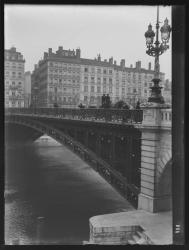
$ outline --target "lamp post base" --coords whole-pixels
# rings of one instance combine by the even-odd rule
[[[148,102],[151,102],[163,104],[165,103],[163,96],[158,96],[160,97],[150,97],[148,98]]]
[[[161,88],[159,85],[160,79],[154,78],[156,79],[151,80],[154,82],[154,86],[152,88],[151,86],[152,93],[151,91],[151,95],[148,99],[148,102],[158,103],[163,104],[165,103],[164,99],[161,93],[162,86]]]

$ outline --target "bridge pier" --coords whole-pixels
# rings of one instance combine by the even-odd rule
[[[161,104],[156,106],[144,108],[143,113],[143,122],[141,128],[142,135],[141,140],[141,188],[139,196],[138,205],[138,209],[142,209],[151,212],[157,212],[170,210],[172,206],[171,191],[171,167],[166,167],[171,159],[171,110]]]

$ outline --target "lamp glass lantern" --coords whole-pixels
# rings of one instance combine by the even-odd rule
[[[153,25],[149,24],[148,29],[145,33],[146,43],[148,45],[152,45],[153,44],[153,40],[155,36],[155,34],[153,30],[152,31],[152,26]]]
[[[161,28],[160,30],[161,32],[161,38],[163,42],[168,42],[170,37],[171,28],[169,24],[168,23],[168,19],[166,18],[164,22],[164,24]]]

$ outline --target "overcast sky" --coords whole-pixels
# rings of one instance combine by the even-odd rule
[[[26,61],[25,66],[25,71],[33,71],[34,65],[43,57],[43,53],[49,49],[47,48],[52,48],[54,53],[60,45],[65,49],[75,49],[80,46],[82,57],[94,59],[100,52],[102,60],[108,59],[112,56],[119,63],[122,58],[126,60],[126,66],[135,65],[136,61],[141,60],[144,68],[148,68],[148,61],[154,65],[154,58],[149,56],[145,53],[146,47],[144,34],[148,27],[150,21],[155,32],[157,6],[107,6],[55,5],[16,5],[5,5],[5,48],[8,49],[12,46],[15,46],[19,52],[23,54]],[[166,74],[165,78],[171,79],[171,40],[170,42],[170,49],[160,56],[160,70]],[[167,6],[160,6],[159,10],[160,14],[160,26],[163,25],[163,21],[167,17],[171,26],[171,7]]]

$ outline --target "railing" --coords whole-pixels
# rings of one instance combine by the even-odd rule
[[[141,110],[135,110],[113,109],[76,109],[54,108],[10,108],[5,110],[5,114],[24,114],[29,115],[50,116],[57,117],[59,118],[84,120],[101,121],[111,122],[130,123],[141,123],[143,118],[143,111]]]
[[[161,124],[164,125],[171,125],[172,119],[172,110],[170,109],[163,109],[161,112]]]

